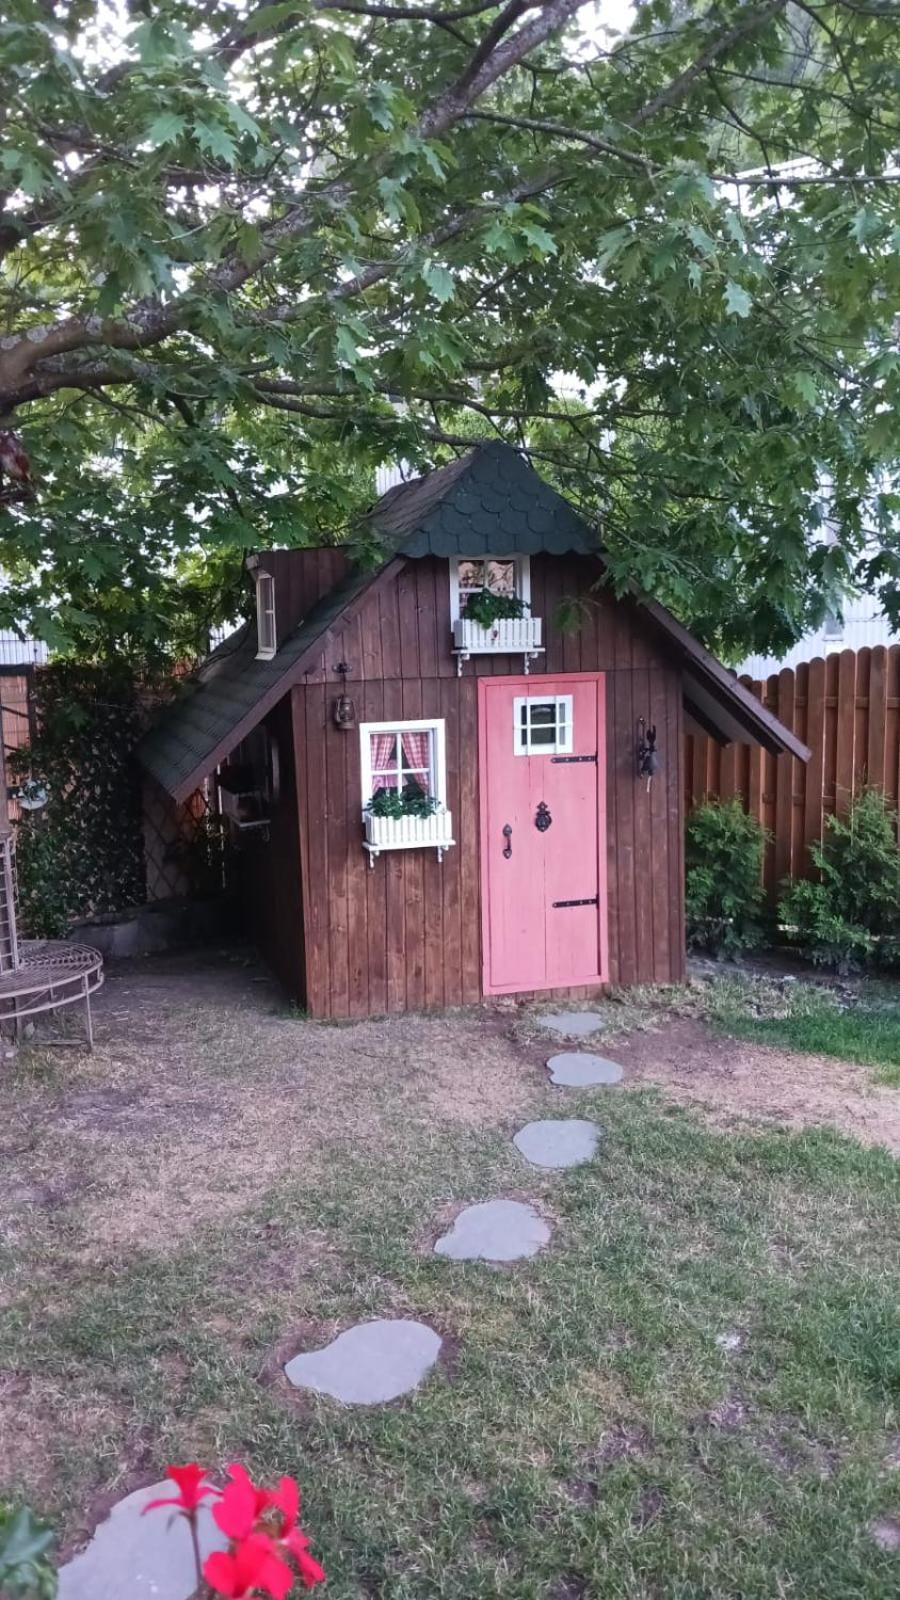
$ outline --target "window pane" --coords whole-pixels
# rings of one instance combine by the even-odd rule
[[[492,561],[487,563],[486,586],[494,593],[512,597],[516,592],[516,564],[514,560]]]
[[[530,740],[531,747],[550,746],[555,747],[557,740],[555,725],[532,726]]]
[[[476,590],[485,587],[485,564],[483,560],[467,559],[460,559],[458,566],[458,582],[461,590]]]
[[[531,718],[531,724],[533,728],[550,726],[555,728],[556,718],[556,705],[554,701],[548,702],[531,702],[530,706]]]

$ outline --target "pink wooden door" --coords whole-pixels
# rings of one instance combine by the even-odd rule
[[[602,675],[575,674],[551,678],[482,679],[479,683],[484,989],[489,994],[602,982],[606,977],[606,893],[604,686]]]

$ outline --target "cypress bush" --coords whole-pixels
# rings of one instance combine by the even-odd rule
[[[733,958],[763,942],[761,911],[763,899],[762,866],[768,834],[757,820],[745,812],[738,799],[726,802],[710,801],[696,808],[688,818],[686,834],[686,911],[688,947],[705,950],[719,957]]]
[[[900,851],[897,815],[879,789],[867,789],[855,800],[846,819],[831,816],[826,821],[822,843],[814,845],[811,852],[818,878],[784,885],[778,916],[789,939],[812,961],[845,972],[868,962],[889,966],[900,955]]]

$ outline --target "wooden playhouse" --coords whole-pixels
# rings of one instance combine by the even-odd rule
[[[617,599],[602,585],[603,557],[594,532],[513,448],[491,441],[426,476],[391,489],[370,513],[381,564],[355,568],[341,547],[261,552],[247,563],[256,586],[257,617],[218,648],[145,739],[139,754],[152,784],[180,803],[205,779],[214,783],[240,843],[240,881],[246,928],[290,995],[315,1017],[354,1017],[470,1003],[495,995],[584,997],[609,984],[678,981],[684,970],[682,734],[688,717],[723,744],[740,738],[805,761],[808,751],[659,604],[636,596]]]

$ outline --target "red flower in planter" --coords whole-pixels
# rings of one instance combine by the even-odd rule
[[[275,1600],[285,1600],[294,1582],[294,1575],[291,1569],[279,1556],[270,1538],[266,1534],[255,1533],[236,1542],[233,1552],[215,1552],[209,1556],[203,1566],[203,1576],[215,1592],[232,1600],[247,1600],[259,1592]]]
[[[309,1553],[310,1540],[297,1525],[300,1508],[300,1493],[296,1480],[284,1475],[279,1481],[277,1489],[269,1492],[268,1499],[269,1505],[280,1512],[282,1520],[276,1536],[278,1541],[288,1549],[296,1562],[300,1578],[306,1588],[311,1588],[325,1579],[326,1574],[321,1566]]]
[[[217,1496],[220,1492],[217,1488],[205,1482],[206,1472],[198,1463],[190,1463],[183,1466],[171,1465],[166,1467],[167,1477],[175,1483],[179,1491],[177,1496],[159,1498],[152,1501],[143,1508],[144,1513],[161,1507],[174,1506],[190,1518],[195,1515],[204,1498]]]

